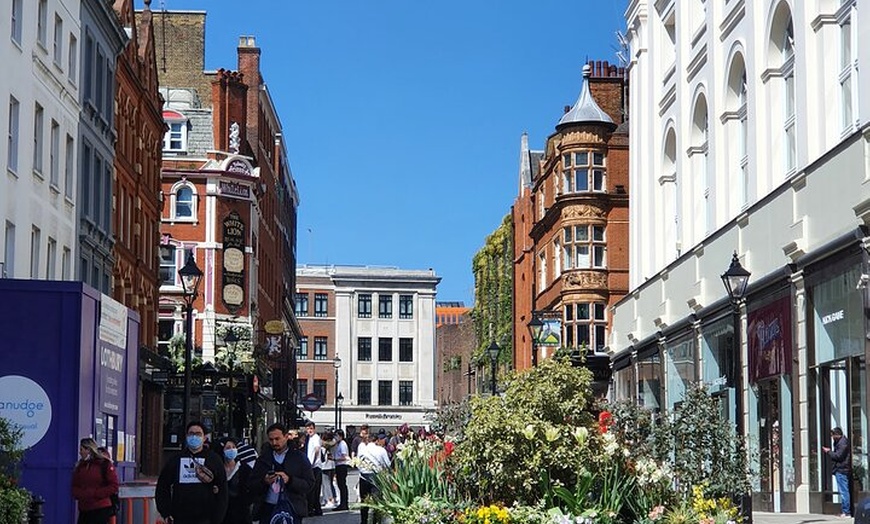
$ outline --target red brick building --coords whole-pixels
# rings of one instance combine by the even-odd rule
[[[553,134],[548,137],[543,152],[529,151],[527,136],[523,135],[519,193],[512,210],[514,237],[514,367],[523,369],[552,354],[556,347],[583,348],[596,352],[605,351],[610,323],[610,307],[626,294],[628,286],[628,127],[624,117],[625,70],[602,62],[590,62],[584,69],[584,80],[580,97],[572,107],[567,107]],[[543,319],[553,331],[550,346],[532,343],[528,325],[534,316]]]
[[[139,463],[143,474],[156,474],[161,464],[159,440],[142,436],[160,434],[163,422],[162,387],[152,380],[150,372],[157,353],[157,314],[159,295],[157,251],[160,226],[160,175],[164,124],[161,112],[163,102],[158,89],[156,58],[153,36],[153,16],[148,2],[137,21],[132,0],[115,0],[113,7],[121,26],[125,28],[129,39],[125,48],[119,55],[116,63],[115,120],[116,141],[115,145],[113,197],[114,266],[113,275],[113,297],[140,315],[140,368],[145,370],[140,377]]]
[[[477,378],[477,366],[471,362],[477,345],[474,326],[471,316],[471,308],[466,307],[462,302],[436,302],[436,362],[439,367],[436,371],[436,388],[439,405],[457,403],[476,390]]]
[[[156,34],[166,60],[161,70],[161,84],[166,103],[163,114],[168,130],[164,138],[162,184],[164,206],[162,218],[160,336],[161,344],[168,347],[183,330],[184,310],[178,271],[191,254],[204,275],[194,310],[194,344],[198,355],[211,362],[225,347],[221,334],[228,327],[245,333],[258,366],[256,391],[247,391],[256,401],[245,414],[246,426],[236,417],[230,432],[255,436],[271,422],[284,419],[295,410],[293,348],[297,346],[300,330],[294,314],[296,218],[298,196],[290,168],[280,121],[260,69],[260,51],[253,36],[240,37],[237,51],[238,71],[203,71],[205,12],[167,12]],[[177,429],[181,417],[176,408],[170,408],[170,426]],[[207,421],[209,413],[203,405],[202,417]]]

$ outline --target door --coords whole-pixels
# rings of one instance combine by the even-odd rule
[[[759,472],[761,492],[761,498],[758,502],[768,511],[781,511],[782,483],[781,467],[782,461],[782,433],[780,415],[780,407],[781,403],[779,383],[779,376],[758,383],[758,414],[759,444]]]

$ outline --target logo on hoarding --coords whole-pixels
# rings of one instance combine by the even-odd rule
[[[45,390],[37,383],[26,377],[14,375],[0,377],[0,416],[22,431],[21,447],[30,448],[36,444],[45,436],[51,423],[52,415],[51,402]]]

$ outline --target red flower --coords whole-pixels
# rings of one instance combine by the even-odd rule
[[[607,432],[610,425],[612,425],[613,419],[612,415],[609,411],[605,410],[600,413],[598,417],[598,421],[599,429],[602,434]]]

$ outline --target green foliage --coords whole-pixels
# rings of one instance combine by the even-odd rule
[[[538,481],[540,472],[547,471],[550,478],[556,485],[574,485],[581,464],[592,460],[591,450],[578,431],[581,427],[584,436],[589,433],[593,420],[587,410],[591,401],[591,374],[586,368],[573,368],[567,360],[547,359],[539,366],[510,377],[503,396],[473,398],[471,402],[472,416],[451,460],[457,486],[467,499],[474,501],[535,504],[545,495]]]
[[[177,333],[170,339],[166,356],[169,358],[173,368],[179,373],[184,371],[185,365],[185,348],[186,336],[182,333]],[[194,350],[191,356],[192,370],[202,365],[202,360],[201,356],[196,355]]]
[[[215,351],[215,362],[217,366],[227,370],[233,370],[237,372],[251,373],[254,369],[256,364],[252,339],[252,329],[250,325],[221,323],[215,328],[217,340],[224,340],[228,333],[232,332],[236,337],[237,341],[229,344],[225,343]]]
[[[17,485],[19,472],[19,465],[24,453],[20,446],[21,431],[10,423],[7,419],[0,417],[0,524],[20,524],[25,516],[30,502],[30,496],[28,492]]]
[[[504,217],[500,226],[486,238],[484,245],[474,256],[472,266],[475,282],[475,306],[471,312],[477,340],[476,361],[489,362],[484,351],[494,340],[503,348],[499,358],[503,362],[507,362],[512,354],[512,333],[513,319],[512,315],[513,279],[513,232],[511,214]]]
[[[472,416],[471,405],[469,399],[465,399],[458,403],[442,405],[438,408],[431,426],[433,431],[449,440],[456,441],[461,441],[464,436],[464,430],[470,421]]]

